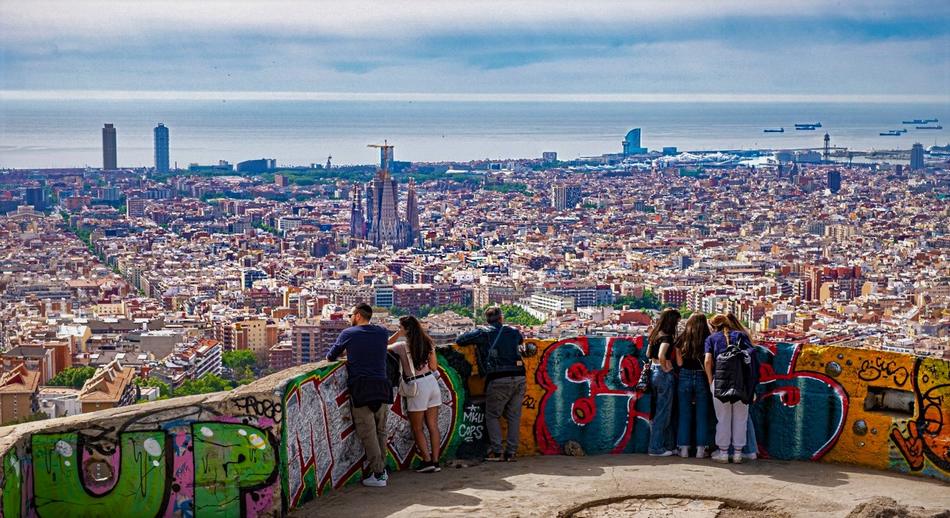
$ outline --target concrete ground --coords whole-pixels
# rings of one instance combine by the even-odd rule
[[[441,473],[425,474],[402,472],[391,474],[388,488],[348,487],[321,497],[291,514],[298,517],[309,516],[441,516],[542,517],[565,516],[588,502],[634,496],[688,497],[721,501],[745,511],[726,512],[719,516],[773,516],[844,517],[859,504],[876,497],[889,497],[904,505],[923,508],[931,514],[950,509],[950,485],[935,480],[894,474],[851,466],[819,463],[760,460],[738,465],[715,463],[707,459],[654,458],[644,455],[605,455],[588,457],[542,456],[520,459],[515,463],[487,463],[459,468],[445,467]],[[661,513],[635,513],[639,516],[667,516]]]

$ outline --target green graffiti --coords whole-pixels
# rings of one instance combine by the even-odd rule
[[[20,515],[22,483],[21,472],[21,468],[18,457],[15,453],[11,453],[3,457],[3,481],[0,487],[0,492],[2,492],[2,516],[6,518],[18,518]]]
[[[120,516],[157,516],[162,510],[167,490],[166,477],[165,432],[129,432],[121,434],[119,447],[121,460],[117,480],[113,488],[105,494],[97,496],[87,491],[83,484],[81,470],[82,452],[78,433],[45,434],[32,436],[33,482],[35,509],[39,516],[56,517],[69,516],[73,518],[83,517]]]
[[[277,463],[275,450],[266,433],[252,426],[211,422],[192,424],[192,433],[194,444],[194,461],[195,507],[196,517],[225,516],[230,517],[243,515],[244,494],[249,490],[264,486],[276,476]]]

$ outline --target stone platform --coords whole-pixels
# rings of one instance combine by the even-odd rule
[[[326,495],[296,510],[291,516],[443,516],[540,517],[569,516],[591,502],[621,500],[628,496],[664,498],[655,504],[629,506],[630,514],[607,513],[623,506],[603,506],[604,513],[587,513],[583,516],[717,516],[714,502],[723,502],[719,516],[845,517],[858,505],[880,496],[890,497],[905,506],[918,507],[924,517],[950,509],[950,484],[850,466],[822,463],[762,460],[736,465],[718,464],[706,459],[653,458],[642,454],[576,457],[544,456],[519,459],[516,463],[486,463],[460,468],[447,467],[437,474],[393,473],[388,488],[347,487]]]

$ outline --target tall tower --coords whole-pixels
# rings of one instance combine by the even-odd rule
[[[827,133],[825,133],[824,138],[824,142],[823,161],[826,162],[830,161],[830,135]]]
[[[116,129],[112,123],[107,123],[102,130],[103,170],[113,170],[117,169],[117,156],[116,133]]]
[[[922,144],[918,143],[915,143],[912,148],[910,156],[910,169],[913,171],[924,169],[924,150]]]
[[[410,223],[400,218],[398,195],[398,182],[389,174],[393,156],[393,146],[386,143],[382,145],[369,145],[380,148],[380,156],[381,166],[374,179],[366,187],[366,216],[367,238],[377,247],[389,245],[395,248],[403,248],[412,243],[412,231]],[[412,207],[407,206],[407,217],[412,213],[416,214],[415,219],[418,220],[418,208],[415,202],[414,184],[410,185],[410,198],[412,202]]]
[[[827,173],[827,183],[829,191],[836,195],[840,191],[841,187],[841,173],[837,170],[832,170]]]
[[[361,185],[356,184],[352,198],[351,207],[350,234],[352,244],[352,239],[359,239],[361,240],[366,238],[366,228],[365,219],[363,211],[362,190]]]
[[[416,190],[414,179],[410,179],[408,186],[406,215],[407,215],[408,230],[407,243],[412,244],[418,242],[419,236],[419,215]]]
[[[169,170],[169,133],[168,129],[163,123],[159,123],[154,129],[154,140],[155,168],[158,173],[167,173]]]

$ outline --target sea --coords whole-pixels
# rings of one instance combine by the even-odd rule
[[[315,100],[0,100],[0,168],[101,167],[101,127],[112,122],[116,127],[119,167],[153,166],[153,128],[160,122],[169,127],[171,161],[180,166],[273,157],[280,166],[324,164],[331,155],[333,165],[377,163],[378,151],[366,145],[387,142],[395,146],[395,160],[433,162],[490,159],[539,158],[542,152],[555,151],[561,160],[620,152],[625,134],[634,127],[642,130],[641,146],[656,149],[675,147],[682,151],[761,149],[822,148],[824,134],[829,133],[832,145],[857,150],[909,149],[916,141],[928,146],[950,144],[950,104],[733,102],[560,102]],[[917,130],[901,121],[937,118],[946,130]],[[794,123],[820,123],[821,127],[813,131],[795,131]],[[880,132],[907,127],[908,132],[896,137],[879,136]],[[764,128],[785,128],[785,133],[763,133]]]

